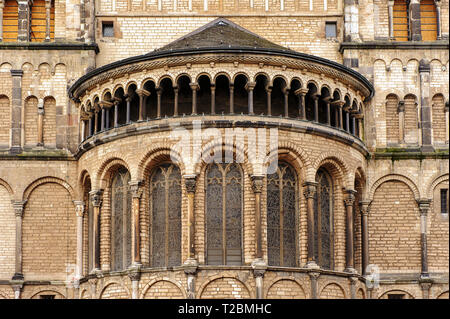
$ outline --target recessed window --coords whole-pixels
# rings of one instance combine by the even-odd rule
[[[448,189],[444,188],[440,189],[440,200],[441,214],[448,214],[449,194]]]
[[[388,299],[405,299],[405,294],[388,294]]]
[[[102,22],[102,36],[105,37],[114,37],[114,26],[113,22]]]
[[[40,299],[55,299],[55,295],[40,295]]]
[[[336,38],[337,36],[337,29],[336,22],[326,22],[325,25],[326,38]]]

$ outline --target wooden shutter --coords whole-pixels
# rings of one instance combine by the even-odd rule
[[[436,8],[433,0],[421,0],[420,5],[421,29],[422,41],[435,41],[437,38],[437,27]]]
[[[18,6],[16,0],[7,0],[4,7],[3,12],[3,42],[16,42],[18,35]]]
[[[393,21],[394,33],[394,37],[396,41],[408,41],[408,29],[409,31],[408,23],[408,9],[407,5],[406,0],[395,0],[393,8]]]
[[[31,8],[31,33],[30,37],[32,42],[44,42],[46,33],[46,17],[45,0],[34,0],[33,4]],[[50,39],[53,40],[54,38],[54,22],[55,12],[54,3],[52,3],[50,11]]]

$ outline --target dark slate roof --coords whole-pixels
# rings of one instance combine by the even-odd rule
[[[218,18],[196,30],[154,51],[155,52],[167,51],[191,48],[208,48],[212,47],[217,48],[252,48],[267,49],[290,50],[284,47],[267,40],[224,18]]]

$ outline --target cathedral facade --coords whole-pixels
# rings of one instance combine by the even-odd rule
[[[0,299],[142,299],[169,298],[426,299],[449,298],[449,162],[449,0],[0,0]]]

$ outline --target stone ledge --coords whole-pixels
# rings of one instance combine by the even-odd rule
[[[341,54],[346,50],[381,50],[385,49],[392,50],[425,50],[430,49],[434,50],[438,49],[449,50],[449,40],[441,40],[439,41],[430,42],[414,41],[397,42],[393,41],[371,41],[359,43],[353,42],[344,42],[340,44],[339,51]]]
[[[0,50],[95,50],[95,53],[99,53],[99,49],[97,44],[89,44],[78,42],[9,42],[3,43],[5,42],[0,42]]]

